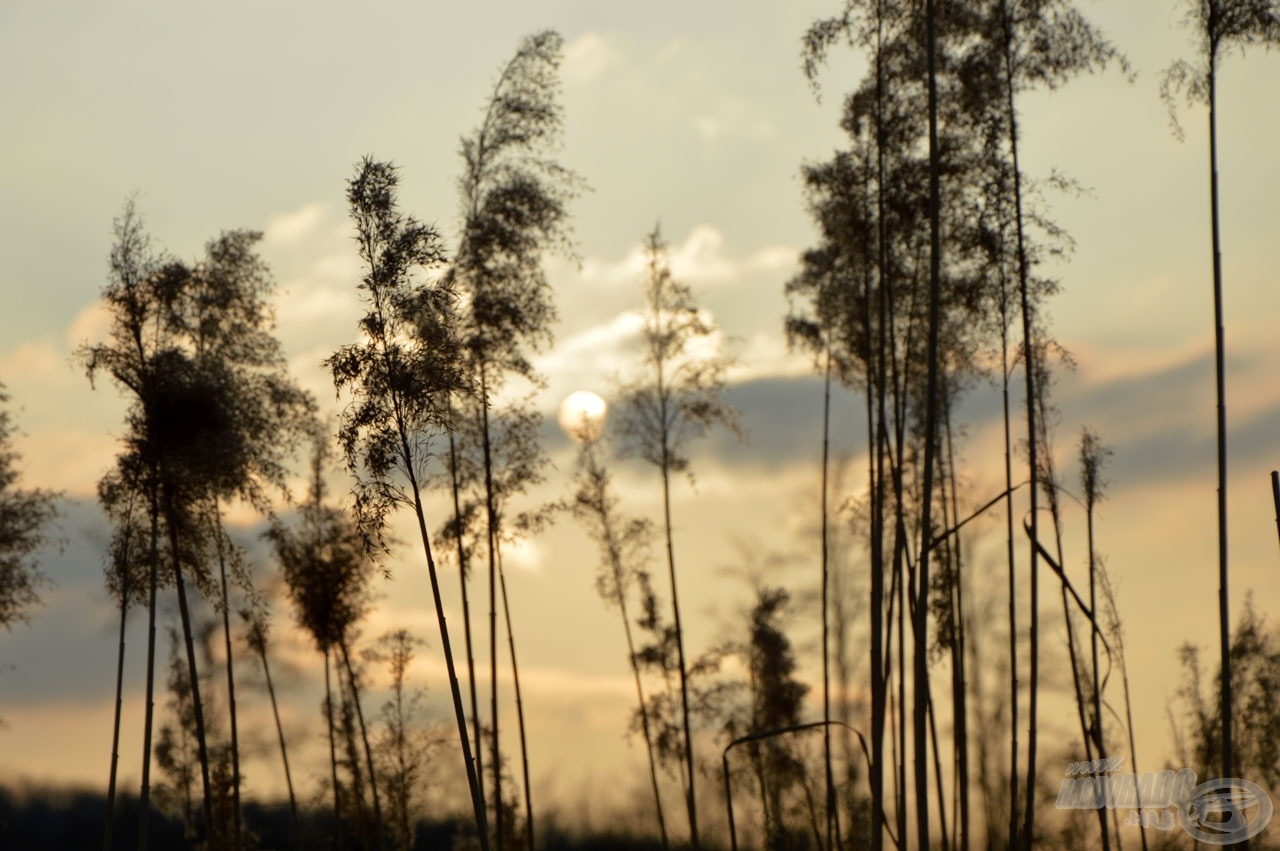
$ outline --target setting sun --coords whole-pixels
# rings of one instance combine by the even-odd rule
[[[558,408],[557,421],[563,430],[576,442],[587,442],[597,440],[603,432],[607,416],[607,405],[601,397],[591,391],[577,391],[566,397]]]

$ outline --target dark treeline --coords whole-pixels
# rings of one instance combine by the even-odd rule
[[[100,792],[27,788],[19,789],[0,788],[0,819],[7,847],[18,849],[55,848],[91,848],[100,843],[107,802]],[[562,828],[553,821],[539,846],[552,851],[602,851],[607,848],[628,851],[653,851],[659,847],[656,841],[609,833],[596,834]],[[295,826],[287,805],[272,805],[250,802],[245,805],[245,821],[252,824],[257,835],[254,848],[295,848]],[[456,819],[417,818],[411,824],[410,842],[399,846],[412,851],[430,851],[451,847],[461,831]],[[165,851],[181,851],[190,847],[181,819],[152,811],[149,828],[150,846]],[[121,816],[112,839],[121,848],[135,848],[138,840],[138,797],[122,793],[115,804]],[[309,809],[302,813],[301,832],[304,848],[324,848],[334,829],[331,813],[323,809]]]
[[[1095,72],[1133,75],[1125,58],[1070,0],[851,0],[802,35],[803,72],[819,94],[831,51],[850,46],[869,59],[864,77],[840,83],[840,148],[800,168],[815,237],[786,286],[788,343],[812,356],[823,390],[812,411],[782,414],[822,418],[812,524],[797,536],[767,528],[733,558],[741,605],[712,642],[694,643],[680,593],[697,565],[672,500],[691,491],[700,442],[718,431],[748,439],[729,392],[732,365],[714,318],[676,273],[659,227],[648,233],[633,311],[638,326],[632,364],[613,380],[612,418],[593,395],[560,411],[577,453],[569,484],[552,482],[539,405],[538,356],[552,348],[557,315],[547,256],[575,257],[570,211],[586,182],[560,160],[562,38],[550,30],[527,36],[498,71],[477,126],[461,138],[455,234],[401,208],[401,169],[369,155],[345,183],[363,314],[351,317],[350,337],[324,360],[341,410],[334,422],[290,374],[273,315],[274,284],[253,230],[224,231],[188,262],[153,244],[134,200],[118,216],[102,300],[111,321],[107,338],[76,353],[91,383],[110,383],[128,403],[116,457],[97,492],[113,532],[103,557],[106,590],[117,617],[114,726],[104,794],[0,790],[0,836],[12,847],[267,849],[569,848],[1000,849],[1160,846],[1170,838],[1122,825],[1115,811],[1055,809],[1057,765],[1124,755],[1139,772],[1117,580],[1094,535],[1112,452],[1092,427],[1065,440],[1053,387],[1073,361],[1046,318],[1073,241],[1050,215],[1053,194],[1079,190],[1067,176],[1026,172],[1019,119],[1025,98]],[[644,746],[629,808],[610,832],[568,829],[572,818],[534,796],[528,707],[517,661],[523,589],[503,558],[568,515],[598,559],[595,590],[621,624],[633,702],[627,732]],[[1200,53],[1166,73],[1163,95],[1208,105],[1217,374],[1221,663],[1209,672],[1192,646],[1179,651],[1185,682],[1169,712],[1182,763],[1204,774],[1280,783],[1280,640],[1249,604],[1231,636],[1227,592],[1224,349],[1216,146],[1216,69],[1226,49],[1280,43],[1277,0],[1193,0],[1189,16]],[[0,411],[0,626],[29,618],[43,582],[36,558],[56,513],[57,495],[20,484],[8,412]],[[310,721],[323,731],[324,771],[300,770],[285,712],[278,635],[291,627],[306,638],[324,688]],[[962,410],[984,388],[995,388],[1002,441],[996,493],[974,493]],[[434,630],[370,632],[381,584],[393,571],[431,588]],[[146,658],[140,788],[123,789],[119,767],[126,657]],[[270,747],[288,798],[268,804],[245,786],[246,703],[271,712]],[[410,668],[415,658],[441,659],[448,712],[436,718]],[[861,436],[857,466],[832,447],[849,443],[832,413],[836,393],[856,398]],[[661,505],[653,518],[634,513],[622,477]],[[146,648],[126,647],[129,618],[146,618]],[[226,521],[231,510],[257,518],[249,532]],[[975,558],[978,542],[993,543],[998,560]],[[460,615],[443,591],[457,577]],[[1067,550],[1078,525],[1087,552]]]

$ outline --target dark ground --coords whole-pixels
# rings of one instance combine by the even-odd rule
[[[16,790],[0,787],[0,851],[79,851],[102,848],[106,812],[106,797],[99,793],[69,790]],[[257,841],[247,846],[255,851],[294,851],[291,821],[287,805],[269,806],[246,804],[243,810],[245,828],[253,833]],[[537,846],[544,851],[659,851],[660,843],[619,835],[579,835],[552,828],[541,832]],[[149,829],[149,847],[155,851],[185,851],[197,847],[184,838],[182,822],[153,811]],[[136,847],[139,816],[137,797],[127,795],[117,800],[112,849],[127,851]],[[423,820],[417,824],[414,851],[448,851],[459,828],[458,823]],[[322,851],[332,847],[334,825],[327,813],[303,813],[304,849]],[[361,845],[357,837],[349,836],[344,844],[345,851],[360,851]]]

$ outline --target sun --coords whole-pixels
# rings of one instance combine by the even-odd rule
[[[563,430],[576,442],[590,442],[599,438],[603,432],[607,415],[607,405],[601,397],[589,391],[577,391],[566,397],[560,405],[556,419]]]

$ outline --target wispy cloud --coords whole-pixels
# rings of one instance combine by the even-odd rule
[[[767,140],[774,138],[779,134],[775,124],[762,112],[753,106],[750,101],[741,98],[727,97],[720,100],[712,110],[695,115],[691,120],[692,126],[705,141],[712,142],[728,137]]]
[[[269,245],[277,245],[286,246],[298,243],[319,232],[328,218],[326,206],[320,203],[310,203],[297,210],[277,215],[272,217],[264,231],[264,242]]]
[[[588,30],[572,40],[565,48],[561,71],[564,78],[569,85],[582,85],[591,82],[622,61],[622,53],[612,36],[592,30]]]
[[[796,265],[799,250],[783,245],[766,246],[742,255],[735,255],[729,251],[722,229],[708,223],[699,223],[682,238],[672,239],[671,234],[663,234],[669,243],[668,252],[671,271],[674,276],[696,287],[709,288],[741,283],[756,275],[786,271]],[[631,286],[638,295],[641,282],[647,270],[646,250],[642,241],[638,241],[622,258],[587,257],[582,263],[581,278],[585,285]]]

